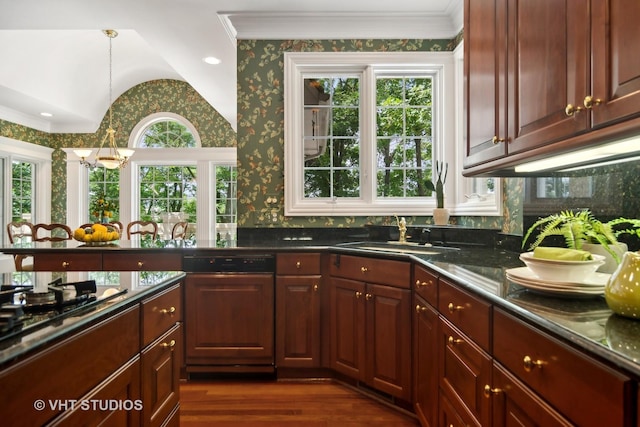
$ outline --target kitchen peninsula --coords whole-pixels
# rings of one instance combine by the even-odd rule
[[[190,358],[187,344],[187,375],[220,372],[264,372],[269,365],[276,377],[323,373],[367,390],[401,407],[412,406],[423,425],[434,425],[438,419],[457,419],[482,425],[496,425],[513,410],[561,423],[632,426],[638,419],[638,381],[640,377],[640,323],[612,314],[602,297],[574,298],[533,292],[506,279],[505,270],[523,265],[515,252],[490,246],[430,247],[368,241],[317,246],[313,240],[284,240],[258,246],[214,248],[208,242],[156,241],[149,245],[125,241],[119,247],[87,248],[73,242],[6,248],[5,253],[35,255],[34,266],[38,266],[38,257],[57,260],[53,264],[79,270],[73,256],[90,256],[99,259],[104,270],[142,271],[158,257],[171,266],[186,272],[183,290],[186,343],[198,320],[190,315],[189,288],[206,289],[199,301],[223,293],[227,301],[249,301],[261,314],[270,313],[275,329],[271,335],[266,334],[266,344],[246,349],[249,355],[267,350],[275,353],[271,362],[228,364],[211,365],[201,360],[217,360],[218,348]],[[251,259],[246,271],[194,272],[192,267],[195,259],[225,259],[224,269],[237,259]],[[243,299],[225,293],[233,284],[216,287],[217,280],[233,276],[244,290]],[[267,273],[271,279],[264,287],[246,278]],[[265,317],[249,317],[247,321],[263,325]],[[119,257],[120,265],[110,258]]]

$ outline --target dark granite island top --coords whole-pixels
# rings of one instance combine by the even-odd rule
[[[162,278],[152,285],[131,284],[131,289],[123,289],[113,297],[101,300],[100,296],[105,289],[98,288],[96,301],[80,306],[61,314],[54,313],[26,312],[23,329],[14,333],[0,336],[0,368],[17,359],[46,347],[51,343],[65,337],[85,330],[103,320],[139,303],[143,300],[172,286],[184,278],[184,272],[161,272],[157,276]]]

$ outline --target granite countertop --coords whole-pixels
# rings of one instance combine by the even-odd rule
[[[8,338],[3,337],[0,343],[0,367],[21,356],[43,347],[55,340],[75,332],[83,330],[115,313],[121,311],[138,303],[145,298],[160,291],[165,288],[174,284],[184,276],[184,272],[161,272],[162,279],[152,286],[143,286],[133,284],[131,289],[113,299],[96,304],[87,305],[62,316],[56,317],[55,321],[50,321],[46,325],[25,331]]]
[[[505,274],[506,269],[525,266],[519,259],[519,253],[496,248],[480,247],[438,248],[404,246],[393,244],[373,244],[369,242],[358,242],[331,247],[338,252],[368,254],[383,253],[385,257],[412,258],[444,276],[482,296],[499,306],[529,321],[548,333],[578,348],[607,363],[623,369],[636,377],[640,377],[640,321],[618,316],[609,309],[603,295],[580,297],[569,297],[543,293],[530,290],[508,280]]]

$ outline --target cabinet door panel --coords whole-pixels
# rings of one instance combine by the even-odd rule
[[[332,347],[331,348],[331,367],[335,370],[356,379],[364,380],[365,354],[365,312],[364,297],[365,287],[363,283],[351,280],[338,278],[332,278],[330,302],[330,330]]]
[[[640,28],[637,23],[640,15],[640,2],[633,0],[592,1],[593,6],[592,17],[593,81],[593,97],[603,102],[593,107],[593,126],[597,127],[619,120],[640,116],[640,54]]]
[[[179,382],[181,361],[180,360],[180,350],[182,346],[181,326],[177,325],[161,337],[142,353],[142,382],[143,416],[146,425],[159,427],[173,411],[179,402]]]
[[[187,365],[217,365],[274,364],[274,279],[272,274],[190,274],[185,280],[185,306],[186,350]]]
[[[367,376],[366,381],[375,388],[406,400],[410,400],[410,384],[411,366],[410,337],[411,319],[410,302],[411,294],[409,290],[377,285],[368,285],[365,297],[366,302],[367,336]]]
[[[589,17],[588,0],[577,0],[569,2],[553,0],[539,0],[533,1],[509,0],[507,8],[509,12],[510,29],[509,42],[509,105],[514,106],[509,125],[512,129],[509,134],[513,136],[508,149],[510,154],[543,145],[585,131],[588,125],[588,115],[583,110],[570,117],[565,113],[566,106],[570,104],[582,107],[584,97],[588,90],[589,40]]]
[[[465,167],[471,166],[503,157],[507,154],[507,142],[494,143],[494,138],[507,139],[505,107],[506,99],[506,48],[505,43],[506,29],[506,11],[503,0],[465,0],[465,39],[464,43],[465,69],[465,133]]]
[[[277,276],[276,295],[276,364],[280,367],[318,367],[320,362],[320,308],[319,287],[322,276]]]
[[[423,426],[436,426],[438,414],[438,375],[437,352],[438,336],[437,332],[438,326],[438,313],[420,297],[416,296],[414,300],[414,345],[413,373],[414,381],[413,389],[414,395],[414,405],[416,413]]]
[[[534,393],[498,364],[494,364],[493,373],[493,390],[492,394],[493,404],[493,413],[492,426],[499,427],[517,426],[528,427],[564,427],[573,425],[542,400]]]
[[[439,362],[440,374],[440,385],[442,389],[448,396],[452,403],[460,406],[459,413],[464,408],[482,425],[490,425],[490,401],[484,397],[484,386],[490,383],[491,371],[491,358],[483,350],[444,319],[440,318],[440,344],[439,342],[440,352]]]

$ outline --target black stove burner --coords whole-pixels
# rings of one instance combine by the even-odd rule
[[[59,279],[48,285],[49,292],[35,293],[31,287],[25,287],[6,285],[0,286],[0,350],[20,341],[24,334],[48,325],[74,313],[83,313],[91,307],[126,293],[126,289],[119,292],[110,297],[98,300],[96,296],[96,285],[94,280],[65,284]]]

